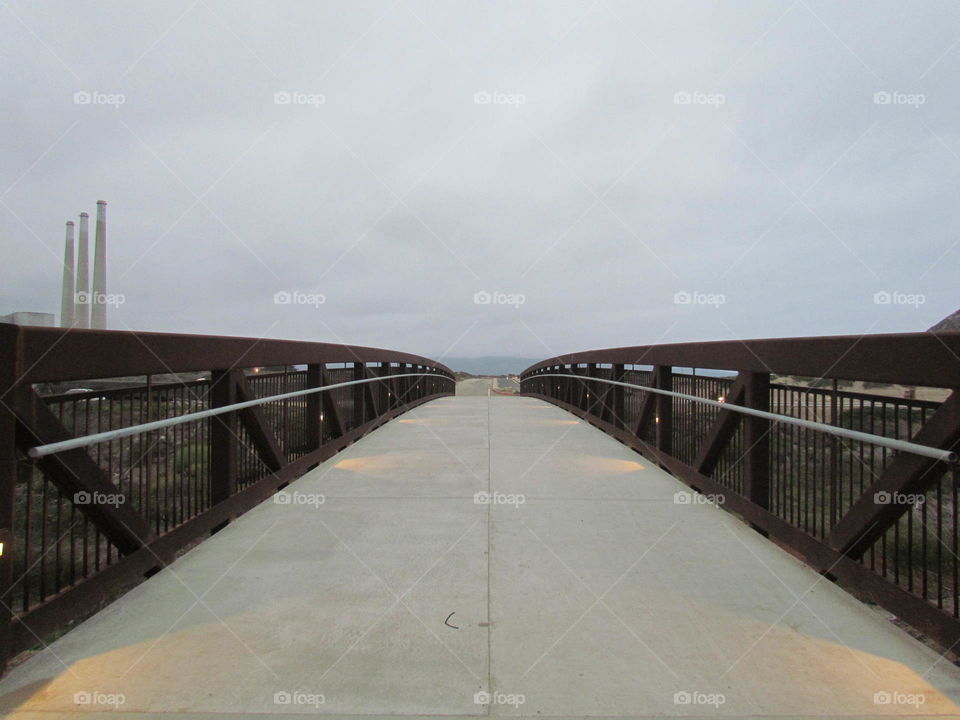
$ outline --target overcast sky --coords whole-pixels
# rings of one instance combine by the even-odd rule
[[[141,2],[1,0],[2,158],[0,165],[0,310],[58,311],[65,221],[108,200],[109,290],[124,300],[109,312],[111,328],[310,339],[384,346],[435,356],[512,355],[539,357],[588,348],[673,341],[923,330],[960,306],[960,128],[960,4],[807,0],[717,2],[385,0],[381,2],[176,0]]]

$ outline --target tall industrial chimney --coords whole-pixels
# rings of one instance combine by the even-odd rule
[[[80,213],[76,275],[75,292],[74,323],[77,328],[88,328],[90,315],[89,310],[90,306],[89,289],[89,264],[88,215],[85,211]]]
[[[62,294],[60,322],[62,327],[68,328],[74,326],[74,305],[75,301],[74,292],[75,273],[74,260],[74,221],[67,221],[66,228],[65,245],[63,267]]]
[[[106,329],[107,325],[106,318],[106,221],[105,217],[106,201],[98,200],[95,233],[95,258],[93,278],[93,293],[91,299],[91,327],[95,329]]]

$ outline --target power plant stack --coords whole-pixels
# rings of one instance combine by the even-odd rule
[[[67,221],[66,226],[65,248],[63,270],[63,281],[61,305],[61,327],[74,327],[75,281],[74,272],[74,221]]]
[[[106,308],[107,299],[106,282],[106,202],[101,200],[97,202],[93,276],[93,287],[90,287],[89,217],[87,212],[80,213],[79,230],[76,255],[76,264],[74,264],[74,223],[68,220],[66,230],[61,309],[61,327],[107,329]]]
[[[80,216],[75,289],[74,326],[78,328],[90,328],[89,302],[90,298],[89,275],[89,254],[88,215],[85,211]]]
[[[93,279],[93,294],[91,298],[91,327],[95,329],[106,329],[106,298],[107,294],[106,287],[106,222],[105,215],[107,202],[100,199],[97,203],[97,210],[95,236],[95,259]]]

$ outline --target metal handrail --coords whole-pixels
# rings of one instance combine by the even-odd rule
[[[663,389],[582,375],[562,373],[535,373],[526,377],[524,381],[544,377],[561,377],[572,378],[584,381],[597,382],[638,389],[657,394],[674,397],[773,421],[820,431],[848,439],[860,441],[931,458],[948,463],[956,463],[958,459],[957,453],[912,442],[888,438],[878,435],[838,427],[831,425],[723,402]]]
[[[310,388],[237,403],[160,420],[75,438],[30,448],[27,453],[30,458],[38,458],[107,441],[195,421],[275,401],[298,397],[333,389],[365,383],[383,381],[396,378],[411,377],[438,377],[450,380],[449,376],[439,373],[403,373],[338,383],[315,388]]]

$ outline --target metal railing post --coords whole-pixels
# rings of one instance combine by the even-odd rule
[[[673,416],[672,397],[664,395],[658,395],[656,399],[656,447],[661,451],[669,455],[672,454]],[[673,390],[673,375],[671,366],[654,365],[653,376],[655,387],[659,389],[668,390]]]
[[[612,393],[612,404],[613,422],[616,428],[623,429],[625,426],[625,388],[621,386],[614,386]],[[611,371],[611,379],[617,382],[624,382],[625,376],[625,364],[614,364]]]
[[[399,408],[401,395],[400,388],[402,379],[393,377],[390,381],[390,385],[393,402],[391,409]],[[390,367],[390,371],[391,375],[398,375],[404,372],[403,364],[401,363],[394,369],[391,362]]]
[[[841,515],[840,502],[840,488],[841,478],[840,463],[842,455],[840,442],[836,436],[830,436],[829,443],[830,473],[829,494],[830,510],[829,527],[833,528],[839,520]],[[838,381],[833,378],[830,405],[830,424],[837,427],[840,421],[839,408]]]
[[[211,504],[215,505],[224,501],[236,493],[238,469],[238,421],[236,412],[230,412],[210,419],[210,430],[211,486],[210,490]],[[243,370],[230,369],[212,371],[209,396],[209,406],[215,408],[237,403],[237,376]]]
[[[597,387],[597,383],[592,380],[592,378],[597,377],[600,371],[597,363],[589,363],[585,370],[587,377],[591,379],[586,381],[586,408],[590,410],[590,414],[602,419],[603,413],[603,408],[600,394],[596,392]]]
[[[384,394],[385,402],[383,412],[387,412],[393,409],[396,399],[396,395],[394,391],[394,382],[391,377],[393,373],[392,363],[386,362],[380,364],[380,375],[383,379],[380,384],[384,389]]]
[[[370,376],[378,378],[372,385],[371,391],[375,400],[375,405],[373,409],[373,414],[370,419],[374,419],[386,411],[389,398],[382,379],[385,372],[383,362],[378,362],[368,369]]]
[[[744,456],[744,493],[752,502],[765,509],[770,509],[770,444],[769,439],[770,421],[764,418],[749,415],[744,418],[743,434]],[[745,390],[744,403],[746,407],[769,413],[770,377],[769,373],[753,372],[744,372],[745,382]]]
[[[589,377],[590,370],[588,365],[584,363],[584,367],[580,369],[579,373],[584,379],[580,381],[578,387],[579,391],[578,396],[579,397],[580,409],[586,411],[589,407],[589,382],[586,378]]]
[[[404,377],[405,378],[398,378],[398,404],[401,403],[406,404],[410,399],[408,393],[410,388],[409,379]],[[403,374],[411,372],[413,366],[408,363],[401,363],[398,369],[402,375]]]
[[[307,395],[306,430],[307,452],[320,448],[323,442],[322,398],[320,393]],[[306,378],[307,388],[321,387],[323,383],[323,363],[308,364]]]
[[[362,384],[354,385],[353,392],[353,427],[358,427],[364,423],[366,418],[365,403],[365,389]],[[353,363],[353,381],[359,381],[365,379],[365,368],[364,363],[357,361]]]

